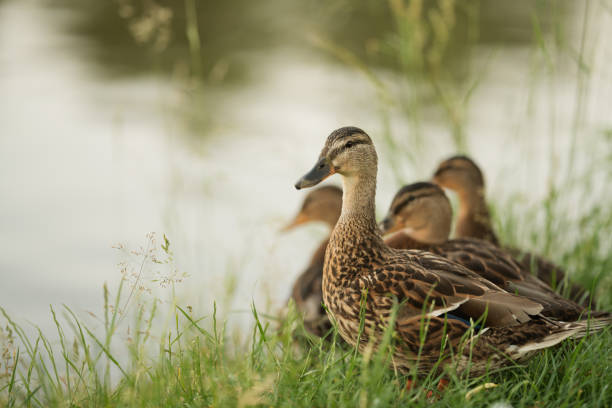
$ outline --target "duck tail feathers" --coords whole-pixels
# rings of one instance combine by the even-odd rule
[[[568,323],[564,322],[557,322],[558,327],[552,330],[552,332],[546,336],[519,346],[514,346],[512,352],[517,357],[521,357],[534,351],[554,346],[566,339],[579,339],[612,326],[612,317],[608,316],[607,317],[595,318],[577,321]]]

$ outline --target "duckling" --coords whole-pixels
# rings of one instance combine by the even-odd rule
[[[528,358],[538,350],[550,347],[567,338],[584,336],[589,331],[601,330],[612,322],[610,318],[594,319],[588,322],[584,321],[569,323],[555,321],[541,315],[542,305],[521,296],[511,294],[486,279],[456,263],[426,251],[392,249],[384,243],[375,218],[375,201],[377,170],[377,155],[372,140],[364,131],[355,127],[344,127],[330,133],[314,167],[294,184],[297,189],[312,187],[335,173],[341,174],[343,182],[343,195],[341,215],[332,232],[326,252],[323,273],[323,298],[331,317],[336,321],[340,335],[361,352],[379,349],[387,326],[392,322],[397,343],[392,356],[393,365],[403,374],[415,369],[420,375],[452,364],[459,373],[466,371],[472,376]],[[469,335],[471,321],[480,321],[482,326],[476,335]]]
[[[394,197],[387,215],[381,224],[383,232],[389,236],[384,240],[388,245],[395,248],[427,250],[464,266],[509,292],[518,294],[543,305],[542,315],[567,321],[575,320],[585,313],[585,309],[574,302],[563,298],[542,281],[532,274],[513,258],[511,253],[498,247],[487,241],[475,238],[464,238],[448,240],[452,218],[452,209],[449,201],[443,190],[435,184],[424,182],[403,186]]]
[[[329,239],[328,237],[320,245],[314,253],[306,270],[298,277],[293,286],[291,297],[294,301],[298,310],[303,316],[305,329],[315,335],[321,337],[330,330],[332,326],[322,305],[322,281],[324,258]],[[318,221],[323,222],[333,229],[339,217],[342,204],[342,190],[335,186],[330,185],[317,188],[307,194],[300,210],[294,218],[283,230],[287,231],[306,223]]]
[[[455,230],[455,236],[461,238],[465,237],[482,239],[499,246],[499,241],[493,229],[491,219],[485,197],[485,184],[482,172],[475,162],[466,156],[458,155],[443,161],[438,167],[433,176],[433,182],[443,187],[455,191],[459,199],[459,213]],[[568,281],[564,270],[559,266],[538,255],[512,248],[508,248],[518,260],[519,259],[524,268],[535,273],[545,283],[562,291],[565,285],[569,285],[570,298],[577,301],[583,300],[585,304],[589,304],[588,293],[581,286]]]

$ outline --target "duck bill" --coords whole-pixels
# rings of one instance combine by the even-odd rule
[[[383,234],[387,234],[393,226],[393,221],[391,217],[390,216],[386,216],[379,224],[380,229]]]
[[[299,213],[292,221],[283,227],[282,227],[280,231],[282,232],[286,232],[291,230],[298,226],[303,224],[309,221],[309,218],[305,215],[303,213]]]
[[[384,235],[389,235],[401,230],[402,226],[396,223],[390,215],[388,215],[379,223],[379,227]]]
[[[311,170],[297,181],[294,187],[299,190],[303,188],[306,188],[314,186],[318,184],[333,174],[335,173],[332,167],[325,157],[324,157],[319,160]]]

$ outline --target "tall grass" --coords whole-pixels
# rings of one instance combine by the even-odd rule
[[[105,301],[101,328],[87,323],[66,306],[49,310],[57,330],[54,336],[35,330],[34,334],[23,328],[0,308],[3,317],[0,401],[1,406],[67,407],[84,406],[144,407],[165,406],[197,407],[202,406],[398,406],[402,405],[429,406],[435,401],[443,406],[486,406],[495,402],[507,402],[515,406],[609,406],[612,402],[609,386],[612,382],[611,363],[612,331],[589,336],[579,341],[570,341],[544,352],[524,366],[515,366],[472,379],[446,371],[450,384],[443,393],[436,388],[441,375],[432,374],[424,378],[404,377],[393,370],[388,354],[393,344],[392,332],[388,331],[378,352],[361,355],[341,342],[335,329],[324,340],[313,337],[306,332],[292,304],[283,320],[264,315],[253,306],[249,336],[232,336],[226,328],[233,315],[220,316],[214,304],[210,314],[196,315],[191,308],[175,298],[163,303],[145,291],[130,292],[144,283],[125,279],[112,292],[105,287],[103,291]],[[588,260],[597,249],[586,245],[577,257]],[[418,381],[411,390],[405,387],[407,379]],[[495,388],[484,388],[484,384],[495,384]],[[603,303],[610,304],[609,296]]]
[[[435,390],[441,376],[431,375],[419,380],[411,390],[405,387],[407,378],[389,368],[388,348],[363,356],[343,344],[335,329],[323,340],[309,336],[292,306],[282,320],[252,308],[250,326],[237,334],[228,330],[234,314],[221,315],[213,303],[210,313],[198,313],[174,295],[174,285],[183,275],[156,276],[150,269],[152,264],[174,262],[168,240],[136,252],[140,260],[133,269],[122,267],[124,278],[116,288],[103,287],[104,307],[98,319],[91,322],[66,306],[50,308],[50,316],[57,330],[53,335],[32,327],[24,327],[1,308],[0,355],[0,406],[68,407],[249,406],[430,406],[433,400],[441,406],[487,406],[502,402],[515,406],[612,406],[612,330],[546,350],[528,363],[475,378],[460,377],[448,370],[449,386],[443,393]],[[570,149],[568,173],[559,179],[554,164],[558,158],[551,152],[551,179],[546,197],[529,209],[515,199],[493,201],[496,224],[503,242],[533,248],[549,255],[571,272],[571,277],[596,293],[598,308],[612,309],[612,254],[611,246],[612,215],[606,191],[577,216],[570,211],[574,198],[590,194],[589,173],[575,175],[575,149]],[[396,25],[387,48],[397,59],[410,86],[431,96],[442,111],[457,151],[467,151],[466,114],[472,96],[486,67],[474,67],[466,60],[461,82],[453,81],[444,61],[452,37],[457,13],[463,13],[475,23],[469,25],[468,40],[472,46],[479,40],[477,5],[443,0],[426,9],[423,1],[394,0],[388,3]],[[407,158],[416,162],[425,146],[422,128],[422,93],[415,92],[397,99],[377,71],[340,46],[318,37],[314,42],[349,65],[361,69],[379,90],[382,131],[398,179],[403,182],[399,162]],[[576,58],[578,68],[577,97],[572,143],[576,145],[583,115],[588,70],[584,44],[589,40],[585,31]],[[534,43],[548,65],[548,76],[554,77],[555,59],[563,49],[561,42],[554,46],[542,32],[537,9],[533,17]],[[187,35],[192,55],[192,70],[199,72],[201,47],[194,0],[186,0]],[[389,112],[398,104],[411,125],[410,153],[399,149],[399,138],[389,125]],[[164,300],[142,288],[145,280],[162,283]],[[593,163],[594,171],[612,172],[612,154],[605,161]],[[585,25],[589,14],[589,3],[585,3]],[[483,384],[496,384],[494,388],[483,388]],[[390,332],[386,343],[392,346]]]

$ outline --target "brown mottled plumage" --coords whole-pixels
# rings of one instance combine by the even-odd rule
[[[331,324],[322,305],[322,277],[325,252],[330,239],[325,239],[313,254],[305,271],[298,277],[293,286],[291,296],[304,319],[304,327],[311,333],[318,336],[322,336],[331,329]],[[323,186],[309,192],[306,196],[298,214],[293,219],[283,230],[287,231],[305,223],[319,221],[327,224],[331,231],[339,218],[342,204],[342,190],[335,186]]]
[[[394,326],[397,345],[394,349],[393,365],[404,373],[414,368],[421,374],[454,362],[457,370],[462,372],[468,369],[471,375],[482,374],[489,367],[494,368],[509,364],[509,359],[520,360],[528,357],[536,350],[554,345],[565,338],[583,336],[587,329],[586,322],[557,323],[538,314],[543,309],[540,304],[507,292],[471,271],[442,257],[424,251],[392,249],[384,243],[375,220],[374,200],[376,187],[377,157],[372,141],[366,133],[355,127],[345,127],[331,133],[314,168],[296,183],[296,188],[312,187],[334,173],[343,175],[343,205],[341,215],[331,235],[325,258],[323,278],[323,299],[343,338],[363,352],[371,345],[376,350],[390,321],[393,305],[399,305]],[[485,327],[476,335],[462,340],[469,328],[469,320],[476,321],[483,317]],[[607,319],[591,321],[590,328],[598,329],[610,323]],[[364,320],[363,332],[359,331],[361,315]],[[436,366],[441,356],[443,365]]]
[[[480,238],[499,246],[499,240],[493,230],[491,219],[485,197],[485,186],[483,174],[474,161],[467,157],[459,155],[449,158],[440,164],[434,174],[433,181],[438,185],[456,192],[460,202],[459,213],[455,229],[455,236],[459,238]],[[538,255],[512,248],[508,248],[525,268],[535,274],[548,285],[563,290],[565,285],[569,285],[570,297],[578,301],[582,300],[584,304],[588,304],[589,300],[585,289],[578,285],[568,281],[562,268]]]
[[[389,236],[384,242],[395,248],[427,250],[464,266],[509,292],[518,294],[543,305],[542,315],[568,321],[577,320],[586,310],[574,302],[561,297],[549,286],[533,275],[517,261],[513,258],[512,254],[486,241],[475,238],[463,238],[448,240],[452,218],[452,209],[449,201],[441,188],[432,183],[422,182],[406,186],[399,190],[392,201],[389,211],[382,224],[383,231]]]

